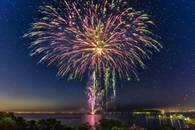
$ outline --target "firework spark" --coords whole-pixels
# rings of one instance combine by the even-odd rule
[[[63,76],[67,75],[70,79],[81,77],[86,74],[92,75],[95,69],[97,69],[98,77],[105,78],[105,85],[100,85],[108,89],[109,86],[112,86],[114,95],[116,95],[116,85],[115,80],[116,76],[122,78],[129,79],[131,75],[136,75],[135,68],[137,66],[144,68],[144,59],[149,59],[152,54],[153,50],[158,51],[162,47],[156,39],[156,37],[151,30],[151,28],[154,24],[147,15],[141,11],[137,11],[131,8],[129,8],[127,2],[120,0],[78,0],[60,0],[59,3],[52,5],[47,5],[40,7],[41,17],[36,22],[32,24],[32,27],[26,35],[24,35],[33,39],[31,47],[32,51],[31,55],[35,55],[37,54],[41,56],[40,62],[47,61],[49,65],[52,64],[56,64],[59,69],[58,75]],[[112,84],[107,83],[112,81]],[[113,79],[110,81],[109,77]]]

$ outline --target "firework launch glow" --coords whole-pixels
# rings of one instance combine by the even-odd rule
[[[128,2],[121,0],[78,0],[60,0],[58,3],[47,5],[40,7],[40,11],[41,17],[32,24],[32,27],[25,36],[33,39],[31,47],[32,50],[31,55],[37,55],[41,56],[40,62],[48,62],[48,64],[55,64],[59,68],[58,75],[63,76],[67,75],[71,79],[80,78],[86,74],[90,77],[96,71],[96,76],[100,79],[104,81],[104,84],[98,84],[95,88],[100,87],[100,91],[104,90],[107,91],[111,88],[113,89],[113,94],[116,95],[116,77],[128,79],[133,75],[137,76],[135,70],[137,66],[145,67],[144,62],[145,59],[149,59],[154,50],[159,51],[162,46],[156,39],[156,37],[151,30],[154,24],[150,19],[147,14],[141,11],[137,11],[128,7]]]
[[[104,92],[101,88],[97,87],[98,81],[97,83],[96,75],[95,70],[93,74],[90,79],[87,87],[87,92],[86,90],[87,94],[88,104],[90,114],[94,115],[97,111],[101,111],[102,109],[102,102],[104,94]]]

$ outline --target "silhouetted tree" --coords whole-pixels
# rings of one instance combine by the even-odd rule
[[[3,117],[0,121],[0,130],[16,130],[16,122],[10,117]]]
[[[100,120],[100,122],[98,126],[97,125],[97,130],[110,130],[114,127],[123,127],[122,123],[119,121],[105,119],[101,119],[103,120]]]
[[[91,130],[93,128],[88,124],[83,124],[79,126],[78,129],[79,130]]]

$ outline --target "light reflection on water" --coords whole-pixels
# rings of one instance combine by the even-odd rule
[[[101,115],[85,115],[85,122],[89,124],[89,125],[93,127],[98,124],[101,119]]]

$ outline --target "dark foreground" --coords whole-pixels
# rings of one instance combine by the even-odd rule
[[[13,115],[15,114],[9,113],[0,113],[0,130],[147,130],[145,129],[135,125],[131,127],[124,125],[122,122],[113,120],[105,119],[101,119],[98,124],[94,125],[96,126],[91,126],[88,124],[82,124],[76,127],[71,127],[63,125],[60,121],[58,121],[55,119],[44,119],[36,121],[34,120],[26,120],[21,117],[17,117]],[[148,130],[178,130],[169,126],[160,126],[158,127],[147,129]],[[180,130],[195,130],[195,129],[193,129],[193,125],[188,125],[190,126],[189,128],[181,129]]]

